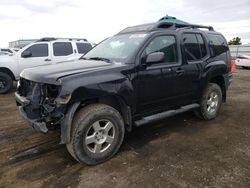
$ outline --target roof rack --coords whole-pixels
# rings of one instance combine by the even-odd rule
[[[176,23],[164,21],[160,21],[159,23],[158,21],[152,29],[153,30],[161,28],[165,29],[164,28],[172,29],[187,28],[197,29],[201,28],[208,29],[210,31],[214,31],[213,27],[211,26],[206,26],[193,24],[185,23],[186,24]]]
[[[193,24],[185,23],[174,23],[176,22],[162,20],[155,23],[152,23],[140,25],[129,27],[126,28],[119,32],[118,34],[128,33],[135,32],[152,31],[158,30],[161,29],[168,29],[172,30],[183,29],[190,29],[188,28],[194,29],[198,29],[200,28],[207,29],[210,31],[214,31],[213,27],[211,26],[206,26]]]
[[[70,41],[74,40],[79,41],[84,40],[82,41],[87,41],[87,39],[81,38],[59,38],[49,37],[46,37],[42,38],[36,41],[39,42],[45,42],[52,41],[60,39],[70,40]]]

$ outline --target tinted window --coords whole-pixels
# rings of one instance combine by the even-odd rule
[[[145,51],[146,55],[147,55],[154,52],[161,52],[165,53],[165,61],[163,62],[169,63],[173,62],[177,62],[177,50],[176,41],[174,36],[160,36],[155,38],[154,38],[146,48]]]
[[[224,38],[220,35],[210,34],[208,34],[208,36],[210,43],[209,42],[211,52],[213,56],[216,56],[221,54],[225,52],[229,49],[227,45],[227,43]]]
[[[76,43],[78,51],[78,53],[83,54],[85,54],[92,49],[92,48],[91,44],[87,43]]]
[[[199,46],[200,48],[201,58],[205,57],[207,54],[205,43],[203,37],[202,38],[201,34],[196,34],[196,36],[198,40]]]
[[[184,34],[183,37],[184,37],[183,41],[184,39],[185,52],[187,60],[190,61],[199,60],[200,58],[200,50],[198,41],[195,34]]]
[[[206,56],[207,53],[205,43],[203,38],[201,34],[184,34],[183,37],[184,44],[186,57],[188,61],[196,61],[201,59]]]
[[[47,57],[48,55],[48,44],[35,44],[33,45],[24,51],[22,54],[27,51],[30,51],[32,55],[29,57]]]
[[[13,53],[10,49],[1,49],[1,51],[6,52]]]
[[[55,42],[53,45],[54,56],[66,56],[72,54],[73,52],[72,44],[69,42]]]

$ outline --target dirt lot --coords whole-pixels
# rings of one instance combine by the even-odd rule
[[[111,160],[103,164],[92,167],[79,164],[73,160],[63,145],[59,145],[59,132],[53,131],[45,135],[34,131],[20,118],[16,108],[13,93],[8,95],[0,96],[0,187],[109,187],[113,186],[120,187],[250,187],[250,70],[238,70],[234,77],[234,81],[229,91],[227,103],[223,105],[221,112],[218,118],[212,121],[206,122],[196,119],[191,112],[170,118],[154,125],[147,125],[137,129],[131,134],[127,135],[120,152]]]

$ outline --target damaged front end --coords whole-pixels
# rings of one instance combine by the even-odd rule
[[[64,117],[66,110],[66,104],[57,103],[56,100],[61,90],[61,86],[59,85],[40,83],[35,82],[21,78],[18,84],[18,89],[15,95],[17,104],[19,107],[20,112],[24,119],[35,129],[39,131],[44,133],[48,132],[48,128],[53,126],[59,124]]]

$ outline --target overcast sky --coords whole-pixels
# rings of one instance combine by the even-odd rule
[[[91,41],[96,43],[106,38],[115,34],[124,28],[129,26],[151,22],[155,22],[167,14],[191,23],[207,25],[212,25],[218,31],[224,34],[228,40],[236,36],[242,37],[243,43],[250,43],[250,0],[210,0],[206,1],[200,0],[175,0],[173,1],[167,0],[93,0],[85,1],[87,0],[0,0],[0,47],[8,46],[8,42],[20,39],[27,39],[47,37],[63,37],[86,38]]]

